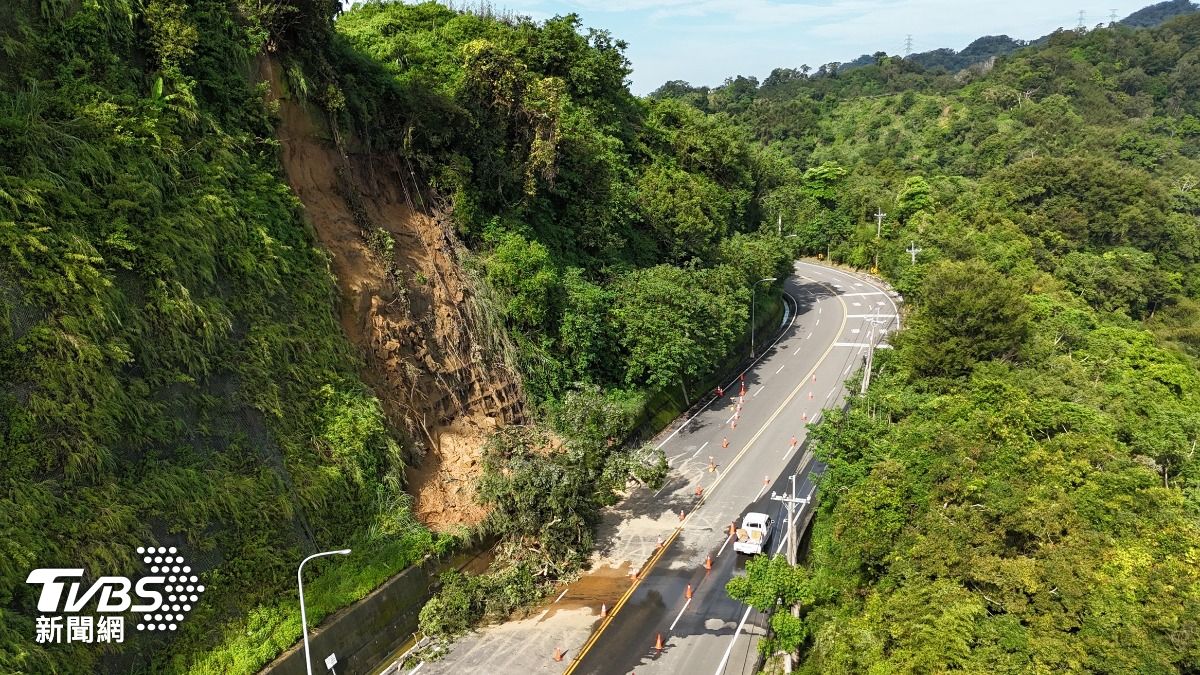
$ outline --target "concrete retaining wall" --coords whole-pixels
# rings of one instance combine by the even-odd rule
[[[409,568],[391,578],[369,596],[328,618],[317,631],[310,632],[309,640],[314,674],[328,675],[324,660],[331,653],[336,654],[337,664],[334,669],[337,675],[362,675],[381,665],[381,661],[408,640],[416,629],[419,611],[431,595],[438,573],[445,568],[445,563],[433,558],[428,558],[420,564]],[[302,643],[298,643],[262,670],[260,675],[306,675]]]

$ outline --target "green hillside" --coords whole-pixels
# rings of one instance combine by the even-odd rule
[[[565,449],[554,461],[524,461],[542,441],[523,437],[488,456],[489,483],[480,498],[496,512],[478,531],[547,545],[528,566],[520,556],[503,558],[532,589],[585,558],[597,512],[631,476],[661,480],[660,459],[616,444],[656,414],[669,416],[683,404],[682,388],[699,386],[745,335],[751,281],[786,270],[792,253],[756,230],[763,216],[760,197],[781,179],[784,163],[756,151],[729,122],[672,102],[649,105],[628,93],[623,44],[602,31],[582,34],[574,16],[544,22],[455,12],[438,5],[367,4],[333,23],[338,3],[273,4],[170,0],[69,3],[29,0],[0,7],[0,463],[0,670],[8,672],[252,672],[299,638],[294,565],[310,552],[350,546],[354,556],[310,567],[309,622],[357,599],[425,554],[455,548],[461,539],[435,535],[415,520],[403,477],[419,446],[364,382],[376,367],[350,346],[339,324],[329,260],[280,166],[277,111],[258,67],[264,59],[282,66],[286,100],[304,105],[328,134],[319,141],[410,166],[470,249],[462,262],[487,315],[478,329],[512,337],[537,421],[559,429]],[[205,597],[171,636],[129,633],[122,646],[44,645],[34,642],[37,587],[23,582],[35,567],[84,567],[90,574],[129,575],[140,571],[136,546],[176,545],[204,579]],[[405,244],[363,221],[362,236],[388,265]],[[569,515],[561,531],[544,531],[537,507]],[[546,479],[562,487],[561,500],[528,502]]]
[[[827,199],[807,198],[800,190],[770,194],[806,251],[862,268],[875,264],[904,293],[909,315],[892,351],[881,352],[869,395],[856,399],[847,414],[831,414],[816,428],[817,454],[829,463],[807,565],[796,575],[773,573],[763,561],[730,591],[767,606],[780,596],[799,605],[799,619],[781,611],[764,650],[797,650],[803,672],[1190,672],[1200,667],[1200,519],[1200,282],[1198,87],[1200,19],[1191,14],[1149,31],[1120,26],[1088,32],[1063,31],[998,63],[991,72],[950,79],[892,57],[846,73],[769,82],[752,91],[729,86],[704,95],[677,88],[674,96],[732,118],[767,148],[795,158],[799,184],[835,179]],[[880,241],[871,214],[886,211]]]

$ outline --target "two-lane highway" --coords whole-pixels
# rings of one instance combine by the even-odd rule
[[[809,496],[823,467],[805,450],[806,425],[819,419],[822,409],[839,406],[845,394],[843,381],[863,363],[868,348],[897,326],[897,308],[888,292],[863,278],[819,264],[799,261],[784,288],[796,306],[783,333],[741,376],[725,386],[725,394],[664,434],[660,442],[671,468],[665,485],[658,491],[638,489],[604,515],[592,570],[562,589],[560,594],[526,618],[487,628],[458,640],[439,660],[419,664],[420,673],[495,674],[574,673],[752,673],[758,641],[767,619],[726,595],[725,583],[744,566],[744,558],[734,553],[728,527],[750,509],[772,514],[779,526],[769,547],[779,551],[786,526],[782,504],[770,500],[771,491],[792,493],[791,475],[796,475],[796,495]],[[800,525],[809,522],[811,507],[797,513]]]
[[[787,282],[785,291],[797,301],[798,311],[791,327],[745,375],[745,396],[736,382],[723,400],[693,418],[663,444],[672,465],[672,480],[700,486],[702,495],[681,506],[686,516],[581,648],[566,672],[604,675],[620,673],[752,673],[757,658],[756,644],[767,624],[766,617],[727,596],[724,584],[744,566],[744,557],[734,553],[728,526],[748,511],[768,512],[778,524],[769,549],[779,553],[785,544],[787,515],[781,502],[770,500],[773,492],[815,497],[816,478],[823,469],[804,445],[806,425],[819,419],[822,409],[839,405],[845,394],[843,381],[862,364],[867,350],[896,326],[897,310],[893,299],[882,289],[854,275],[810,263],[796,263],[796,275]],[[813,507],[797,507],[798,530],[810,520]]]

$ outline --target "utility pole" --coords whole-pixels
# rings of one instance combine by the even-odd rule
[[[922,251],[922,249],[915,246],[915,241],[910,244],[910,247],[905,251],[910,253],[911,259],[911,264],[915,266],[915,260],[918,253]]]
[[[905,41],[905,55],[906,57],[911,55],[913,50],[913,45],[914,43],[912,34],[908,34]]]
[[[792,492],[790,496],[786,494],[779,495],[772,491],[771,500],[784,502],[788,512],[788,527],[786,537],[786,554],[789,565],[796,566],[796,553],[797,545],[795,527],[795,511],[797,505],[805,506],[809,504],[815,487],[810,492],[807,497],[800,498],[795,495],[795,474],[792,478]]]
[[[868,341],[868,350],[864,364],[864,374],[861,386],[860,393],[865,394],[869,388],[873,364],[873,355],[875,348],[875,339],[874,335],[876,326],[884,323],[882,319],[878,318],[878,307],[875,311],[876,317],[869,320],[871,326],[869,330]]]

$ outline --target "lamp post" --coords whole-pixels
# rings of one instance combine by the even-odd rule
[[[351,549],[343,549],[341,550],[330,551],[313,554],[304,559],[300,564],[297,571],[297,576],[302,622],[302,630],[306,670],[308,675],[312,675],[312,670],[309,649],[309,643],[306,619],[306,614],[303,591],[302,571],[305,564],[309,561],[315,558],[337,554],[342,555],[347,555],[351,553]]]
[[[752,287],[751,312],[751,358],[756,357],[755,344],[755,294],[757,287],[757,285],[766,282],[773,282],[777,280],[777,278],[764,278],[755,283]]]

